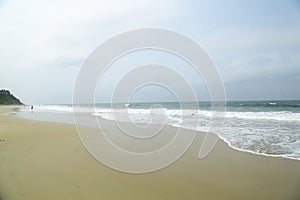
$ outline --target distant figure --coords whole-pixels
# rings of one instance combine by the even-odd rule
[[[33,110],[33,106],[31,104],[31,110]]]

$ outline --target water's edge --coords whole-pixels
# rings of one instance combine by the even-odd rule
[[[73,114],[67,113],[44,113],[44,116],[39,114],[39,116],[32,116],[37,113],[32,112],[31,111],[29,115],[24,115],[20,114],[19,108],[12,108],[10,112],[8,113],[7,114],[26,119],[34,120],[35,121],[39,121],[52,122],[68,124],[75,124],[73,117]],[[238,151],[249,153],[256,155],[264,156],[269,157],[279,158],[295,160],[300,160],[300,159],[288,157],[283,155],[276,155],[261,153],[256,152],[249,150],[241,149],[234,146],[226,139],[220,135],[221,134],[216,133],[220,139],[226,143],[229,147]],[[201,131],[188,128],[184,127],[179,127],[183,129],[184,129],[202,132],[206,132],[205,131]],[[180,128],[177,126],[172,125],[168,124],[164,125],[166,126],[178,128]],[[103,120],[113,121],[104,118],[97,116]],[[89,126],[89,125],[88,124],[82,124],[80,125]],[[55,117],[51,116],[48,115],[55,115]],[[128,123],[132,123],[130,122],[125,122]],[[96,127],[94,127],[94,128],[98,128]],[[90,126],[91,127],[92,127],[94,126]]]

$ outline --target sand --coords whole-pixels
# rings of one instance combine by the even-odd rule
[[[172,165],[156,172],[145,174],[128,174],[113,170],[100,163],[89,154],[81,143],[78,136],[74,125],[68,124],[44,122],[22,119],[17,117],[0,114],[0,200],[7,200],[51,200],[55,199],[72,200],[120,199],[124,200],[143,199],[203,199],[207,200],[212,199],[241,199],[245,200],[249,199],[295,200],[300,199],[300,161],[281,158],[266,157],[238,151],[231,148],[220,139],[209,156],[202,160],[197,159],[198,152],[200,144],[203,139],[203,134],[199,134],[192,146],[179,160]],[[118,131],[111,122],[111,128],[104,130],[110,132]],[[174,132],[176,128],[166,127],[163,132]]]

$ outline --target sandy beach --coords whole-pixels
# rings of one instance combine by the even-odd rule
[[[0,0],[0,67],[0,200],[300,200],[300,0],[282,1],[249,0],[245,1],[150,0],[138,1],[134,0],[40,1]]]
[[[113,170],[105,166],[93,158],[85,149],[79,139],[74,125],[58,123],[36,121],[19,118],[0,113],[0,200],[46,200],[51,199],[78,200],[86,199],[90,200],[107,199],[168,199],[172,200],[179,199],[231,199],[241,199],[246,200],[261,199],[296,200],[300,198],[300,161],[282,158],[265,157],[235,150],[231,148],[220,139],[209,156],[202,160],[197,159],[200,144],[203,139],[203,134],[199,134],[192,146],[179,160],[172,165],[156,172],[145,174],[128,174]],[[104,130],[109,132],[117,131],[112,122],[106,122],[107,124],[111,123],[111,128]],[[176,128],[166,127],[163,132],[174,132]]]

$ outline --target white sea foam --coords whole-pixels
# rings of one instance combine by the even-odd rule
[[[192,116],[194,115],[200,117],[212,117],[212,112],[205,110],[198,110],[188,109],[182,110],[158,108],[152,109],[114,109],[106,108],[78,107],[74,108],[68,105],[45,105],[41,106],[34,106],[35,110],[40,111],[52,111],[71,112],[75,111],[76,112],[85,112],[87,113],[92,112],[96,113],[117,114],[141,114],[148,115],[151,113],[157,115],[164,114],[168,116],[181,116],[183,117],[188,116]],[[228,118],[252,119],[254,120],[261,119],[267,120],[290,121],[296,121],[300,122],[300,113],[294,113],[289,111],[269,112],[239,112],[227,111],[225,117]]]
[[[58,112],[56,111],[63,112],[73,112],[73,110],[72,106],[63,105],[65,106],[59,105],[45,105],[39,106],[41,105],[35,105],[34,107],[34,111],[47,111]]]
[[[225,123],[222,132],[217,133],[220,137],[232,147],[236,149],[263,155],[280,156],[296,159],[300,159],[300,113],[288,111],[269,111],[253,112],[247,111],[243,112],[239,111],[227,111],[225,117]],[[34,111],[41,112],[55,112],[70,113],[75,112],[86,113],[109,120],[129,121],[136,123],[161,123],[172,126],[202,131],[208,131],[212,115],[212,111],[206,110],[184,109],[185,110],[175,109],[158,108],[154,107],[149,109],[143,108],[130,108],[130,105],[124,105],[124,108],[119,108],[97,107],[83,106],[74,108],[69,105],[45,105],[41,106],[34,106]]]

